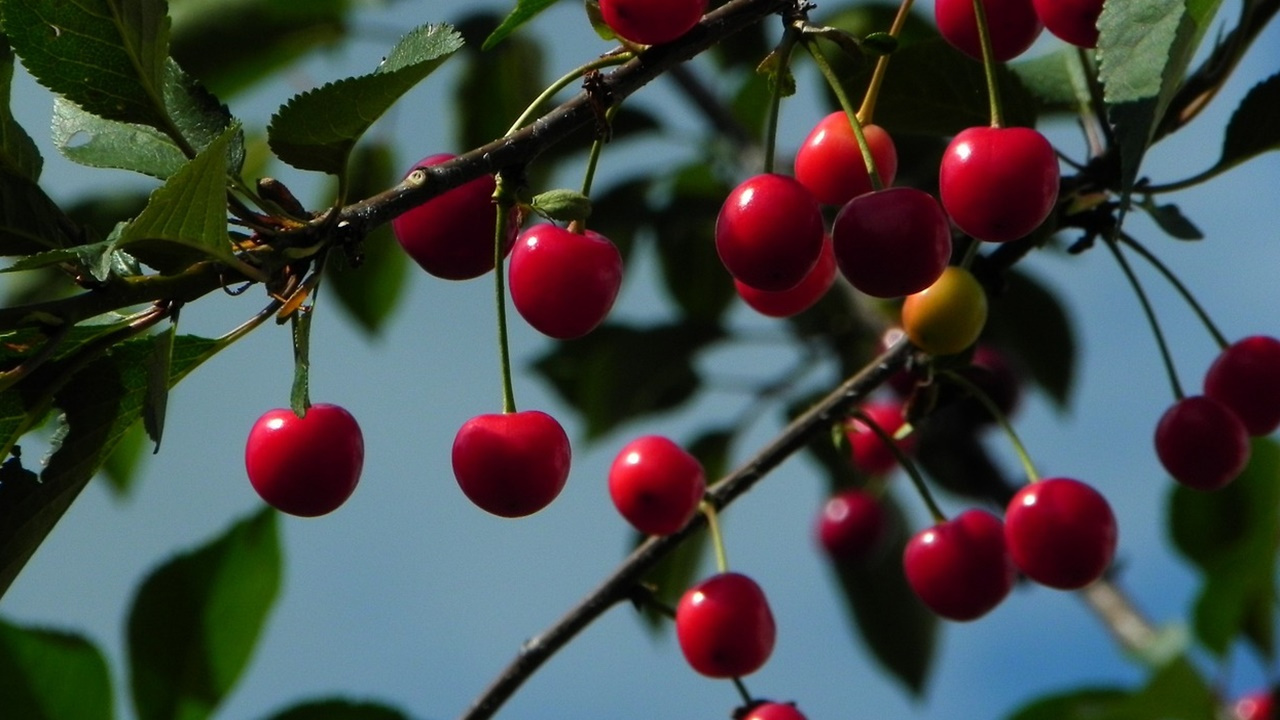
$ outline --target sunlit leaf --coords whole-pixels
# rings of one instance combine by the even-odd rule
[[[44,629],[24,628],[0,620],[0,704],[7,717],[25,720],[110,720],[114,714],[111,680],[106,659],[100,650],[81,635]]]
[[[149,126],[108,120],[87,112],[64,98],[55,98],[51,140],[55,147],[67,158],[82,165],[96,167],[126,169],[162,179],[169,177],[187,162],[188,158],[169,136]]]
[[[511,11],[497,28],[484,41],[482,49],[487,50],[495,46],[524,24],[530,21],[544,10],[554,4],[557,0],[517,0],[516,7]]]

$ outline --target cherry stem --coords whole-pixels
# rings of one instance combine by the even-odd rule
[[[937,504],[922,475],[912,459],[907,456],[897,444],[897,438],[890,435],[868,415],[859,408],[855,408],[850,414],[870,429],[886,446],[911,479],[913,485],[923,500],[935,523],[941,523],[946,521],[946,515]]]
[[[836,97],[849,120],[865,164],[873,192],[882,190],[884,186],[873,155],[867,141],[858,115],[837,76],[825,57],[813,41],[806,39],[803,44]]]
[[[783,77],[789,70],[790,58],[795,45],[801,34],[799,29],[793,24],[787,24],[781,39],[773,52],[779,62],[772,83],[769,111],[766,120],[763,173],[771,173],[774,169],[776,150],[776,139],[784,84]]]
[[[599,134],[593,142],[590,152],[582,186],[582,195],[589,197],[598,163],[604,145],[611,130],[613,120],[621,105],[613,105],[605,112],[605,126],[601,134]],[[580,228],[582,223],[575,224]]]
[[[970,238],[970,243],[966,249],[959,266],[967,270],[971,269],[972,264],[979,253],[980,247],[982,243],[973,238]]]
[[[859,121],[865,124],[873,121],[874,112],[880,90],[891,58],[891,54],[879,56],[861,106],[857,113]],[[890,37],[897,38],[908,17],[913,4],[913,0],[902,0],[889,32]]]
[[[726,573],[729,569],[725,547],[719,525],[717,511],[712,503],[703,500],[699,508],[701,513],[705,516],[709,533],[711,537],[715,555],[718,573]]]
[[[1152,306],[1136,275],[1121,251],[1117,238],[1107,237],[1105,244],[1112,253],[1138,298],[1158,346],[1167,375],[1170,381],[1175,399],[1180,400],[1184,398],[1184,392],[1178,379],[1172,356],[1161,328]]]
[[[996,128],[1003,127],[1002,109],[1001,100],[997,82],[994,57],[988,23],[983,0],[972,0],[982,53],[982,59],[989,97],[990,104],[991,126]]]
[[[503,413],[515,413],[516,409],[510,359],[509,343],[506,316],[506,295],[504,271],[505,245],[510,210],[514,201],[503,172],[496,175],[496,186],[494,196],[496,211],[494,253],[494,281],[500,367],[502,379]]]
[[[961,387],[981,403],[991,415],[1011,443],[1024,469],[1028,484],[1038,482],[1040,478],[1028,451],[1007,417],[989,396],[977,385],[960,373],[952,370],[944,370],[939,373]]]
[[[1122,232],[1119,237],[1121,242],[1134,250],[1146,260],[1169,282],[1188,304],[1211,335],[1219,348],[1226,348],[1230,343],[1223,333],[1222,334],[1203,307],[1176,274],[1156,256],[1129,234]]]
[[[523,127],[538,110],[541,106],[561,91],[580,78],[595,70],[624,64],[634,58],[634,52],[624,51],[614,54],[609,54],[579,66],[555,81],[533,100],[507,131],[506,136],[512,135]]]
[[[744,704],[748,706],[752,704],[754,700],[741,678],[735,676],[731,679],[740,696],[742,697]]]

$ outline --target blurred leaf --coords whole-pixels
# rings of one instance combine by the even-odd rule
[[[919,464],[938,485],[953,493],[971,499],[989,502],[998,507],[1006,505],[1016,491],[996,464],[977,435],[971,419],[965,415],[962,407],[954,405],[937,410],[916,428],[916,458]]]
[[[1224,489],[1210,493],[1202,493],[1175,484],[1170,498],[1169,527],[1174,548],[1199,568],[1204,576],[1194,615],[1196,638],[1219,656],[1229,651],[1233,642],[1248,627],[1251,631],[1247,637],[1264,656],[1271,657],[1275,651],[1271,623],[1257,623],[1256,610],[1273,607],[1276,600],[1273,573],[1277,558],[1275,539],[1280,531],[1280,445],[1269,439],[1254,439],[1249,464],[1244,473]]]
[[[38,149],[30,136],[14,118],[11,109],[11,86],[14,68],[14,55],[6,39],[0,36],[0,164],[7,172],[34,182],[38,181],[41,173],[43,161]]]
[[[528,37],[520,36],[510,37],[502,45],[491,50],[487,40],[483,53],[477,44],[485,37],[492,38],[499,21],[493,13],[479,12],[458,23],[458,30],[467,43],[459,57],[462,67],[453,90],[456,134],[458,146],[464,148],[479,147],[504,135],[509,127],[544,88],[544,54],[541,44]]]
[[[616,182],[603,192],[593,191],[593,217],[589,227],[609,238],[617,246],[625,264],[633,248],[637,233],[650,226],[652,215],[648,206],[647,196],[652,180],[645,176],[635,176]]]
[[[81,245],[60,250],[53,250],[29,255],[0,270],[0,273],[19,272],[54,266],[72,265],[82,269],[99,281],[105,281],[109,276],[114,265],[113,256],[116,252],[113,247],[114,241],[104,241],[88,245]]]
[[[487,51],[496,46],[521,26],[530,21],[544,10],[554,4],[557,0],[517,0],[515,8],[510,12],[502,22],[484,41],[482,49]]]
[[[370,336],[378,336],[402,299],[407,284],[409,265],[407,256],[397,245],[388,223],[373,230],[356,250],[358,265],[353,267],[338,253],[330,254],[325,267],[325,287],[333,292],[339,305],[354,319],[358,327]],[[395,182],[398,177],[391,148],[382,143],[366,143],[357,147],[352,157],[349,179],[352,197],[368,197]]]
[[[153,350],[144,361],[144,368],[146,375],[147,389],[143,399],[142,414],[143,426],[148,436],[154,442],[154,453],[159,451],[166,413],[173,354],[176,335],[176,324],[171,322],[166,329],[156,335],[156,341],[153,345]]]
[[[50,630],[27,628],[0,621],[0,704],[7,717],[25,720],[110,720],[114,714],[111,680],[107,662],[101,651],[82,636]]]
[[[1007,287],[993,298],[987,331],[1001,346],[1010,350],[1028,370],[1031,377],[1060,408],[1065,408],[1074,384],[1077,358],[1077,345],[1071,321],[1064,307],[1053,293],[1029,275],[1016,271],[1007,273]]]
[[[462,37],[446,24],[421,26],[409,32],[394,48],[373,73],[339,80],[293,97],[275,113],[268,127],[269,144],[277,157],[296,168],[341,175],[345,170],[350,152],[363,133],[402,96],[433,71],[462,45]]]
[[[701,381],[693,362],[698,351],[723,336],[721,329],[688,323],[642,328],[607,323],[581,339],[560,343],[534,362],[533,367],[552,387],[562,399],[582,416],[587,440],[597,439],[626,422],[676,407],[688,401],[697,391]]]
[[[101,470],[101,476],[118,499],[127,495],[138,476],[145,458],[148,454],[146,450],[149,444],[145,430],[141,424],[134,424],[120,437],[115,447],[106,458]]]
[[[736,297],[731,278],[720,261],[715,245],[715,225],[721,207],[730,189],[713,174],[712,169],[704,163],[680,168],[669,199],[653,216],[656,245],[666,290],[689,318],[700,323],[716,323]]]
[[[238,126],[227,129],[219,139],[169,178],[165,184],[153,192],[144,211],[125,228],[117,245],[150,266],[164,272],[177,272],[200,260],[209,258],[234,261],[227,233],[226,187],[228,171],[227,152],[232,139],[239,131]]]
[[[309,700],[274,714],[267,720],[410,720],[409,716],[397,709],[384,705],[368,702],[360,702],[334,698],[336,699]]]
[[[1204,235],[1181,211],[1176,204],[1158,204],[1148,196],[1140,203],[1140,207],[1147,212],[1150,216],[1165,233],[1176,239],[1185,240],[1198,240],[1203,239]]]
[[[1088,90],[1076,48],[1070,47],[1050,53],[1016,61],[1008,65],[1024,86],[1038,100],[1041,111],[1073,112],[1088,100]]]
[[[233,525],[224,535],[193,551],[175,557],[143,580],[130,611],[127,630],[131,688],[137,716],[140,720],[197,720],[211,716],[245,669],[280,588],[282,559],[275,510],[265,509]]]
[[[25,255],[79,244],[76,238],[68,234],[73,231],[62,221],[62,211],[37,184],[22,175],[12,173],[9,169],[0,166],[0,256]]]
[[[1233,114],[1226,128],[1222,154],[1217,167],[1231,167],[1264,152],[1280,149],[1280,74],[1276,74],[1257,84],[1247,93]]]
[[[743,76],[743,80],[734,95],[730,106],[734,116],[750,134],[751,138],[760,137],[766,126],[769,111],[771,91],[767,77],[755,72]]]
[[[1216,717],[1218,698],[1186,657],[1180,657],[1158,669],[1143,689],[1119,700],[1111,714],[1103,716],[1103,720],[1203,720]]]
[[[1040,698],[1019,709],[1009,716],[1008,720],[1100,720],[1113,717],[1112,711],[1116,705],[1128,696],[1129,692],[1116,688],[1084,688]]]

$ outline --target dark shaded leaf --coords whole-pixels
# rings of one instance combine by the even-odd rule
[[[625,263],[633,248],[637,233],[649,227],[653,218],[648,206],[648,196],[651,180],[643,176],[626,179],[613,184],[605,192],[594,191],[592,200],[593,218],[589,227],[609,238],[618,248]]]
[[[340,175],[344,173],[350,152],[363,133],[404,94],[432,72],[462,45],[462,37],[447,24],[419,26],[405,36],[373,73],[336,81],[293,97],[275,113],[268,127],[269,145],[278,158],[295,167]]]
[[[343,699],[308,700],[272,715],[268,720],[409,720],[409,716],[397,709],[377,703],[352,701]]]
[[[1202,720],[1215,717],[1219,700],[1188,659],[1180,656],[1158,669],[1143,689],[1117,701],[1112,714],[1103,716],[1103,720]]]
[[[280,587],[282,562],[275,511],[266,509],[233,525],[224,535],[189,553],[179,555],[152,573],[142,584],[130,610],[127,630],[131,688],[137,716],[140,720],[198,719],[210,717],[245,669]]]
[[[115,447],[107,457],[101,469],[101,476],[118,499],[128,494],[139,474],[145,458],[149,454],[144,451],[150,444],[145,430],[141,424],[134,424],[120,438]]]
[[[718,179],[706,164],[684,167],[678,173],[668,201],[654,212],[653,223],[657,250],[666,290],[689,318],[701,323],[716,323],[736,297],[731,278],[720,261],[715,245],[715,225],[721,207],[730,188]]]
[[[693,363],[697,352],[722,336],[722,330],[691,323],[643,328],[606,324],[581,339],[561,343],[535,361],[532,367],[548,382],[561,398],[582,416],[587,440],[597,439],[626,422],[679,406],[694,396],[701,382]]]
[[[1162,230],[1172,237],[1182,240],[1198,240],[1203,239],[1204,235],[1192,221],[1185,216],[1176,204],[1156,204],[1153,200],[1148,199],[1139,206],[1147,212]]]
[[[65,223],[60,209],[38,185],[22,175],[14,174],[0,166],[0,256],[25,255],[80,244],[73,234],[75,230]]]
[[[11,99],[11,86],[14,68],[14,55],[5,38],[0,37],[0,163],[8,173],[24,178],[32,182],[38,181],[42,170],[42,158],[33,140],[14,118],[10,109]]]
[[[1251,88],[1233,114],[1227,126],[1219,167],[1231,167],[1264,152],[1280,149],[1280,74],[1275,74]]]
[[[147,389],[143,402],[142,413],[143,426],[148,436],[154,443],[154,452],[158,452],[163,434],[169,389],[169,378],[171,374],[173,352],[176,335],[176,325],[171,323],[167,329],[156,335],[157,340],[153,345],[153,350],[144,361],[144,369],[146,373]]]
[[[7,717],[29,720],[110,720],[114,713],[110,673],[103,653],[84,637],[69,633],[42,629],[24,628],[0,620],[0,704]]]
[[[531,20],[547,8],[554,4],[557,0],[517,0],[516,7],[504,18],[502,22],[484,41],[482,49],[487,51],[497,45],[523,25]]]
[[[1009,716],[1008,720],[1096,720],[1113,717],[1112,710],[1117,704],[1129,695],[1127,691],[1116,688],[1084,688],[1040,698],[1019,709]]]
[[[238,124],[225,105],[192,77],[183,72],[174,61],[169,60],[166,65],[164,92],[165,107],[184,144],[189,147],[187,154],[204,152],[213,144],[220,141],[228,128]],[[245,156],[243,132],[237,127],[225,145],[229,173],[239,174],[244,164]]]
[[[1071,321],[1064,307],[1050,291],[1029,275],[1014,270],[1007,275],[1007,287],[992,299],[987,331],[997,343],[1011,351],[1027,369],[1031,377],[1060,408],[1065,406],[1070,396],[1075,377],[1077,345]]]

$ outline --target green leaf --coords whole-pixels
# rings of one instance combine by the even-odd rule
[[[13,173],[7,168],[0,166],[0,256],[26,255],[79,244],[78,239],[69,235],[70,230],[60,209],[37,184],[23,175]]]
[[[165,84],[163,88],[165,106],[174,125],[185,143],[191,146],[197,154],[203,152],[213,144],[220,141],[226,130],[238,124],[225,105],[193,78],[182,71],[175,62],[170,59],[166,65]],[[243,167],[245,155],[243,132],[237,127],[231,136],[226,147],[227,161],[230,174],[238,174]]]
[[[371,702],[358,702],[342,699],[307,700],[273,715],[267,720],[409,720],[409,716],[395,708]]]
[[[274,114],[268,129],[270,147],[279,158],[294,167],[340,175],[344,172],[350,152],[359,138],[402,95],[427,76],[462,45],[461,36],[447,24],[420,26],[406,35],[372,74],[340,80],[293,97]]]
[[[8,172],[34,182],[38,181],[42,168],[42,158],[33,140],[14,118],[11,109],[11,86],[14,68],[14,54],[5,39],[0,35],[0,163]]]
[[[668,202],[651,212],[655,240],[665,288],[688,318],[700,323],[715,324],[736,297],[731,277],[726,273],[715,248],[714,233],[717,217],[730,188],[721,181],[707,164],[698,164],[679,169]]]
[[[1280,531],[1280,445],[1269,439],[1255,439],[1252,444],[1250,462],[1243,474],[1224,489],[1205,494],[1175,484],[1170,501],[1169,527],[1174,547],[1201,570],[1204,578],[1193,616],[1196,638],[1215,654],[1224,655],[1243,632],[1252,630],[1246,637],[1268,658],[1275,652],[1271,623],[1257,623],[1256,611],[1273,607],[1276,599],[1272,576],[1277,558],[1275,539]]]
[[[2,7],[5,32],[25,67],[40,83],[92,113],[108,119],[147,125],[164,130],[168,122],[163,102],[169,29],[165,0],[69,0],[61,3],[44,0],[6,0]]]
[[[146,373],[147,389],[143,402],[142,413],[143,426],[148,436],[154,443],[154,452],[158,452],[162,438],[169,390],[169,378],[171,374],[173,352],[176,335],[176,325],[171,323],[168,328],[157,335],[157,340],[153,345],[153,352],[148,355],[144,362],[144,369]]]
[[[1051,53],[1017,61],[1008,65],[1024,86],[1038,102],[1042,111],[1070,112],[1087,105],[1090,101],[1086,78],[1076,48],[1065,48]]]
[[[233,525],[224,535],[197,549],[174,558],[155,571],[142,583],[129,614],[127,635],[131,685],[137,717],[141,720],[198,720],[211,716],[246,668],[281,584],[282,559],[275,511],[266,509]]]
[[[185,165],[162,186],[153,192],[144,211],[125,228],[117,245],[147,264],[163,272],[177,272],[198,261],[211,258],[231,262],[235,262],[227,233],[226,187],[227,183],[227,152],[233,137],[239,133],[238,126],[227,129],[218,140]]]
[[[1223,168],[1234,166],[1264,152],[1280,149],[1280,72],[1252,87],[1233,114],[1227,126],[1221,158],[1217,166]]]
[[[55,98],[51,135],[52,142],[62,155],[79,164],[94,167],[124,169],[163,179],[168,178],[186,163],[188,159],[181,149],[165,134],[148,126],[108,120],[87,112],[64,98]]]
[[[147,455],[145,449],[149,444],[147,435],[142,425],[138,423],[130,427],[121,437],[115,447],[107,457],[101,469],[101,476],[118,499],[127,495],[140,472],[140,466]]]
[[[107,662],[101,651],[82,636],[53,630],[25,628],[0,620],[0,704],[7,717],[29,720],[110,720],[114,714],[111,680]]]
[[[99,281],[105,281],[114,267],[113,252],[113,241],[109,240],[88,245],[81,245],[60,250],[52,250],[27,256],[0,271],[0,273],[19,272],[57,265],[70,264],[83,269]]]
[[[1180,657],[1160,668],[1152,677],[1144,688],[1117,702],[1111,714],[1103,716],[1103,720],[1204,720],[1215,717],[1219,701],[1210,687],[1185,657]]]
[[[517,0],[516,7],[510,12],[502,22],[488,37],[483,44],[482,49],[487,51],[498,44],[521,26],[528,22],[557,1],[555,0]]]
[[[1182,240],[1198,240],[1203,239],[1204,235],[1192,221],[1185,216],[1176,204],[1158,204],[1148,196],[1140,203],[1140,207],[1147,212],[1160,228],[1167,234],[1174,238]]]
[[[1061,409],[1065,407],[1071,393],[1076,371],[1077,345],[1071,320],[1058,298],[1040,283],[1024,273],[1014,271],[1007,274],[1007,287],[992,300],[987,332],[1022,361],[1033,379]]]
[[[1130,694],[1122,689],[1101,687],[1079,689],[1040,698],[1020,708],[1009,716],[1008,720],[1097,720],[1114,717],[1112,709]]]
[[[554,189],[539,194],[533,197],[530,203],[535,212],[550,219],[565,222],[577,221],[583,222],[590,216],[592,207],[590,199],[579,191],[566,189]]]
[[[587,439],[596,439],[626,422],[677,407],[690,399],[696,392],[701,382],[693,361],[698,351],[723,336],[722,330],[688,323],[643,328],[606,324],[583,338],[558,344],[534,362],[534,369],[548,382],[561,398],[582,415]]]

